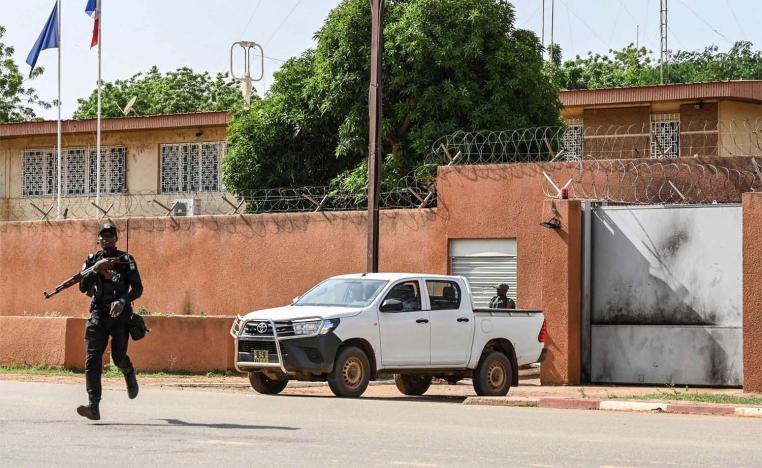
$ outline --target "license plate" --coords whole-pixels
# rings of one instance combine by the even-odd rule
[[[265,350],[255,350],[253,353],[253,361],[255,362],[264,363],[268,363],[269,361],[269,352]]]

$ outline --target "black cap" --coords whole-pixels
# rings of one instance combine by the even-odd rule
[[[100,235],[105,232],[110,232],[115,236],[117,236],[117,228],[112,224],[108,223],[104,223],[99,226],[98,235]]]

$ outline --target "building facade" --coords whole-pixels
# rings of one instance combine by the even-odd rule
[[[600,159],[663,158],[715,156],[757,156],[762,154],[762,95],[762,81],[731,81],[706,83],[647,86],[640,87],[561,91],[558,95],[563,106],[562,117],[568,127],[560,140],[567,159],[589,158]]]
[[[62,197],[61,217],[88,217],[107,212],[109,216],[119,216],[127,213],[147,215],[219,213],[222,205],[226,205],[220,174],[221,162],[226,150],[228,114],[224,112],[103,119],[100,178],[98,182],[95,120],[63,121],[62,127],[61,191]],[[57,197],[58,189],[57,121],[0,124],[0,220],[54,219],[58,214]],[[101,189],[100,204],[95,206],[95,193],[99,181]]]

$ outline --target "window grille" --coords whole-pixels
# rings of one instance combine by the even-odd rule
[[[54,150],[30,150],[23,153],[22,172],[23,170],[23,183],[22,192],[24,196],[33,197],[50,196],[55,194],[57,189],[57,178],[56,155]]]
[[[62,151],[62,194],[66,196],[95,196],[97,185],[96,175],[97,159],[97,148],[67,148]],[[23,183],[22,194],[27,197],[48,197],[57,195],[57,151],[53,149],[24,151],[22,167],[23,175]],[[120,194],[126,192],[126,147],[101,147],[101,194]]]
[[[214,192],[221,190],[220,177],[220,163],[226,149],[225,143],[221,142],[211,143],[173,144],[161,145],[161,193]]]
[[[669,157],[674,158],[679,157],[680,153],[680,121],[679,114],[656,114],[651,116],[651,129],[650,148],[651,158]]]
[[[107,148],[101,147],[101,178],[100,182],[101,194],[115,194],[126,193],[126,147],[111,147]],[[89,178],[89,194],[95,194],[97,185],[97,150],[94,148],[90,148],[89,155],[89,166],[88,170]]]
[[[567,126],[562,136],[561,145],[566,160],[579,160],[583,157],[584,143],[584,127],[581,119],[571,119],[567,122]]]

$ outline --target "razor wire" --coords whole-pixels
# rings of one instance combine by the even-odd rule
[[[567,162],[542,165],[543,181],[543,192],[546,197],[559,197],[559,187],[566,187],[570,197],[624,204],[694,204],[739,202],[741,193],[762,190],[762,170],[754,157],[746,161],[734,161],[735,165],[724,165],[701,162],[688,161],[636,160],[611,160]]]
[[[669,157],[671,142],[661,139],[651,124],[590,126],[578,124],[529,128],[503,131],[458,132],[442,137],[433,144],[430,153],[414,171],[397,179],[393,186],[384,186],[379,197],[380,209],[432,208],[437,206],[437,170],[441,166],[534,163],[524,168],[540,175],[541,193],[548,197],[556,197],[561,186],[565,185],[573,197],[617,203],[647,204],[737,202],[743,192],[762,190],[762,169],[755,156],[762,156],[762,120],[740,121],[679,121],[679,157]],[[100,206],[95,206],[93,196],[66,196],[62,198],[62,213],[68,219],[100,217],[162,217],[182,214],[213,215],[366,210],[368,204],[367,187],[355,193],[329,186],[251,189],[235,195],[224,192],[194,192],[163,194],[102,194]],[[55,198],[49,196],[0,199],[0,219],[9,220],[51,219]],[[706,163],[700,158],[719,155],[740,155],[753,157]]]

